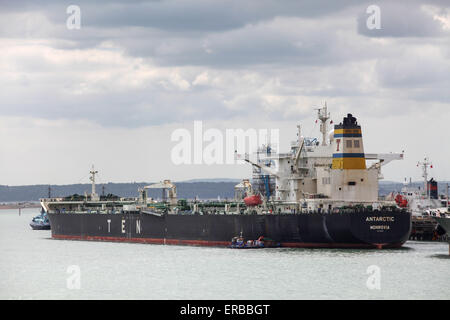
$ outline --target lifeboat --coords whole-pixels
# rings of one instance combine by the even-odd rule
[[[406,208],[408,206],[408,202],[407,198],[400,194],[398,194],[395,198],[395,200],[398,206],[402,208]]]
[[[260,195],[252,195],[244,198],[244,202],[246,205],[247,206],[257,206],[261,204],[262,204],[262,200]]]

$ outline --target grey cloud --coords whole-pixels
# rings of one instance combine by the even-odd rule
[[[0,114],[8,116],[19,116],[52,119],[89,120],[104,126],[129,127],[137,127],[154,125],[165,123],[189,121],[200,119],[231,119],[238,114],[230,110],[222,104],[220,100],[209,92],[199,94],[191,92],[160,92],[153,90],[131,90],[124,92],[111,92],[104,94],[86,94],[82,96],[52,92],[40,90],[40,92],[32,94],[30,98],[16,99],[12,100],[7,97],[2,98],[3,102],[0,108]]]
[[[65,27],[65,8],[70,2],[43,2],[29,3],[23,7],[11,5],[5,12],[16,12],[20,9],[45,13],[52,23],[27,38],[48,39],[49,45],[69,52],[99,47],[108,41],[125,56],[142,57],[147,66],[163,66],[176,67],[185,70],[190,84],[200,72],[209,71],[222,78],[218,84],[207,83],[184,90],[169,89],[151,83],[139,89],[128,87],[121,89],[107,83],[96,93],[75,94],[77,83],[82,82],[86,69],[102,71],[99,65],[82,61],[73,65],[53,66],[53,62],[21,59],[15,67],[20,79],[15,90],[4,90],[1,94],[0,114],[40,117],[51,119],[88,119],[106,126],[131,127],[203,119],[262,118],[288,120],[301,103],[320,102],[326,99],[356,100],[364,98],[369,99],[387,91],[391,99],[448,102],[449,58],[444,56],[448,42],[425,38],[437,35],[434,22],[419,9],[420,2],[413,0],[409,18],[414,17],[425,27],[420,40],[402,38],[421,34],[401,19],[402,6],[381,1],[384,37],[392,37],[390,45],[381,45],[369,37],[361,37],[355,30],[356,17],[367,8],[358,1],[350,1],[338,6],[337,1],[325,2],[321,1],[287,2],[281,5],[273,1],[264,1],[259,8],[260,1],[238,6],[235,2],[165,2],[122,2],[110,1],[101,4],[79,1],[82,11],[82,30],[69,32]],[[434,56],[427,54],[408,57],[408,49],[427,46],[438,48],[444,53],[441,59],[433,63]],[[277,108],[271,108],[263,98],[264,94],[281,97],[283,101]],[[241,78],[245,72],[255,74],[258,80],[254,82]],[[14,37],[20,38],[24,29],[16,28]],[[266,84],[275,79],[280,79],[280,86]],[[3,37],[7,37],[10,30],[1,30]],[[113,71],[116,64],[102,67]],[[73,69],[79,78],[71,79]],[[46,77],[27,76],[47,73]],[[365,65],[365,60],[373,63]],[[97,86],[95,81],[89,85]],[[304,102],[297,97],[306,98]]]
[[[120,39],[119,43],[125,42],[125,46],[131,54],[140,56],[151,53],[153,59],[164,65],[202,65],[219,67],[226,66],[265,64],[285,64],[295,61],[299,63],[331,63],[333,57],[329,56],[329,61],[323,57],[330,53],[328,49],[333,41],[331,37],[327,38],[316,38],[310,37],[306,34],[289,33],[285,30],[268,27],[267,25],[259,25],[219,34],[213,34],[205,38],[193,39],[182,39],[172,38],[149,44],[137,43],[133,40]],[[303,26],[297,24],[299,28]]]
[[[406,56],[398,61],[386,60],[379,61],[377,65],[377,69],[381,83],[385,86],[402,88],[433,87],[449,82],[448,76],[450,72],[450,63],[442,59],[437,60],[431,59],[427,59],[422,56]]]
[[[82,15],[82,21],[85,26],[94,27],[121,27],[134,26],[147,27],[180,32],[198,31],[205,32],[229,30],[242,27],[247,24],[271,19],[278,16],[319,17],[338,11],[358,3],[358,0],[329,1],[325,0],[310,0],[300,1],[292,0],[280,2],[275,0],[251,0],[243,2],[238,0],[188,0],[166,1],[111,1],[93,2],[88,0],[68,1],[51,1],[40,0],[36,1],[16,1],[2,3],[2,8],[8,11],[31,10],[45,12],[52,21],[64,24],[67,17],[65,9],[68,5],[75,4],[81,7]]]
[[[443,51],[429,46],[422,48],[416,47],[404,52],[395,59],[390,59],[384,58],[377,61],[376,68],[376,72],[380,87],[387,88],[395,90],[406,98],[423,101],[433,101],[447,103],[450,101],[450,92],[448,89],[450,86],[450,61]]]

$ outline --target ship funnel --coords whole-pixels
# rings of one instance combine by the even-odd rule
[[[350,114],[344,118],[342,123],[335,125],[333,147],[334,145],[331,175],[332,186],[331,191],[332,198],[345,201],[354,201],[359,202],[361,201],[374,202],[378,200],[378,169],[366,169],[366,159],[363,146],[361,127],[357,124],[357,119]]]
[[[357,120],[352,114],[348,114],[343,120],[343,122],[335,126],[334,137],[336,147],[333,154],[332,169],[344,170],[361,169],[366,169],[366,164],[364,151],[362,137],[361,126],[358,125]]]

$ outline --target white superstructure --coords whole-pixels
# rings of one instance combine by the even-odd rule
[[[290,153],[272,153],[264,159],[258,158],[257,160],[248,155],[237,155],[237,159],[243,159],[270,175],[275,177],[275,191],[267,201],[271,201],[291,203],[302,203],[311,202],[311,199],[320,199],[321,203],[340,202],[363,203],[368,204],[378,202],[378,180],[383,178],[381,171],[382,166],[394,160],[403,160],[403,154],[365,154],[361,129],[354,117],[350,114],[339,124],[335,126],[330,132],[327,125],[332,124],[330,115],[326,106],[318,110],[318,119],[321,123],[320,128],[322,135],[322,141],[302,136],[300,124],[298,127],[298,140],[292,143]],[[374,164],[367,168],[365,160],[374,160]],[[261,164],[266,160],[273,165],[268,167]]]
[[[406,183],[399,194],[408,201],[406,203],[408,209],[412,214],[414,216],[418,217],[423,216],[436,215],[436,210],[439,212],[447,212],[447,205],[448,194],[446,199],[441,199],[431,196],[431,185],[434,180],[428,180],[429,173],[428,170],[434,168],[431,162],[426,156],[423,161],[418,162],[417,167],[422,168],[422,176],[424,179],[424,184],[422,188],[413,186],[411,182]]]

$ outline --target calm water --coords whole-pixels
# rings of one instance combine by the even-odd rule
[[[0,299],[450,299],[450,262],[447,243],[408,242],[403,249],[387,251],[303,249],[234,250],[223,248],[215,248],[96,242],[52,240],[49,231],[33,231],[28,225],[32,217],[38,214],[38,209],[26,209],[19,217],[18,210],[0,210]],[[365,272],[371,264],[380,267],[380,290],[370,290],[366,285],[369,275]],[[67,288],[67,279],[73,276],[67,269],[74,264],[80,269],[80,289]]]

